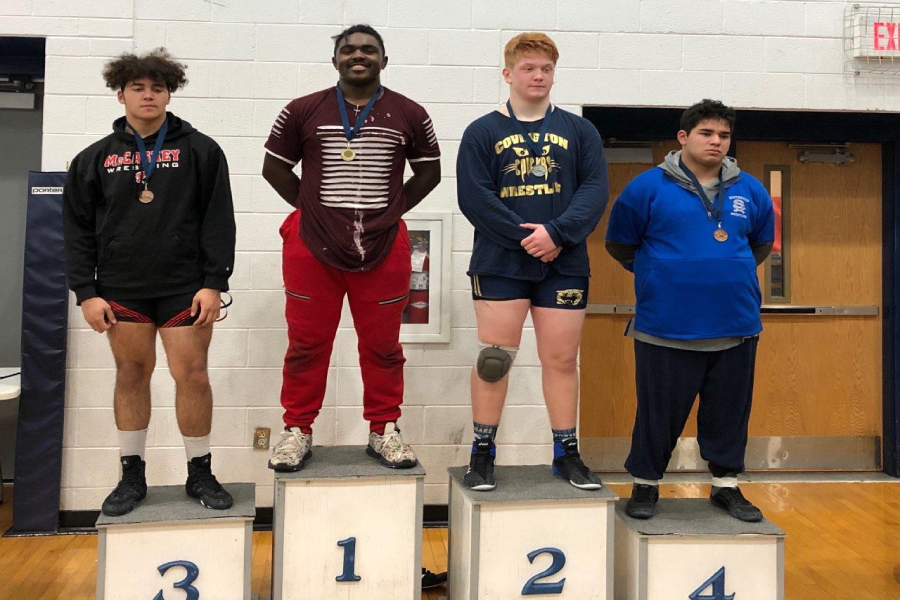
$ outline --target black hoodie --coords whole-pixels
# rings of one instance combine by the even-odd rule
[[[97,296],[125,299],[153,298],[194,292],[203,287],[226,291],[234,263],[235,225],[227,162],[217,143],[171,113],[167,113],[168,129],[149,187],[155,198],[147,205],[138,201],[143,173],[135,140],[123,117],[113,122],[113,133],[88,147],[76,156],[69,170],[65,187],[63,208],[68,287],[75,292],[78,303]],[[153,151],[157,133],[144,139],[148,155]]]

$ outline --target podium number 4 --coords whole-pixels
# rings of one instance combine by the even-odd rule
[[[188,575],[182,580],[172,586],[185,592],[186,596],[185,600],[198,600],[200,597],[200,592],[191,584],[196,581],[199,574],[199,569],[195,563],[181,560],[182,561],[173,561],[159,566],[158,571],[162,577],[171,567],[183,567]],[[162,589],[160,590],[153,600],[165,600]]]
[[[689,600],[734,600],[736,594],[725,595],[725,567],[722,567],[711,577],[693,592],[689,596]],[[712,595],[700,595],[711,586]]]
[[[561,594],[565,583],[566,579],[564,578],[557,582],[537,583],[540,579],[554,575],[560,571],[564,566],[566,562],[565,554],[561,550],[554,548],[542,548],[531,552],[526,556],[531,564],[538,555],[546,553],[552,557],[552,562],[549,568],[528,580],[522,590],[522,595],[555,594]]]

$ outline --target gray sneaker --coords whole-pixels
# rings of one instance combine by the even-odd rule
[[[299,428],[293,427],[288,430],[282,431],[280,439],[273,449],[272,456],[268,462],[268,468],[281,472],[294,472],[302,469],[305,461],[311,457],[312,435],[303,433]]]
[[[412,468],[418,463],[417,459],[410,445],[404,442],[395,423],[387,423],[383,435],[379,435],[374,432],[370,432],[368,445],[366,451],[368,456],[378,459],[381,465],[390,468]]]

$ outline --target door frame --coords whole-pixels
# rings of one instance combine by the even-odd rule
[[[741,141],[765,141],[831,143],[879,143],[882,147],[882,311],[883,344],[882,353],[883,380],[882,393],[882,471],[894,477],[900,477],[900,274],[894,275],[900,266],[900,115],[889,113],[830,112],[742,110],[738,109],[734,140],[729,154],[733,156]],[[595,125],[605,140],[652,141],[674,139],[684,108],[644,108],[597,106],[584,106],[582,115]]]

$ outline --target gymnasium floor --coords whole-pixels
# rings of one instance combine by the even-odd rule
[[[763,509],[767,517],[787,532],[785,576],[785,595],[788,600],[894,600],[900,598],[900,481],[871,482],[769,483],[742,483],[745,495]],[[94,600],[96,584],[96,535],[61,535],[45,537],[0,538],[0,600]],[[254,598],[264,599],[269,596],[271,564],[271,532],[256,532],[254,536],[252,587]],[[423,531],[423,564],[432,570],[445,570],[447,565],[447,531],[443,527]],[[706,497],[709,486],[694,483],[664,484],[661,489],[663,497]],[[0,531],[5,531],[11,526],[13,489],[8,485],[4,491],[5,502],[0,508]],[[423,594],[423,600],[439,600],[446,597],[446,590],[440,589]],[[631,486],[614,482],[609,488],[621,496],[628,494]]]

